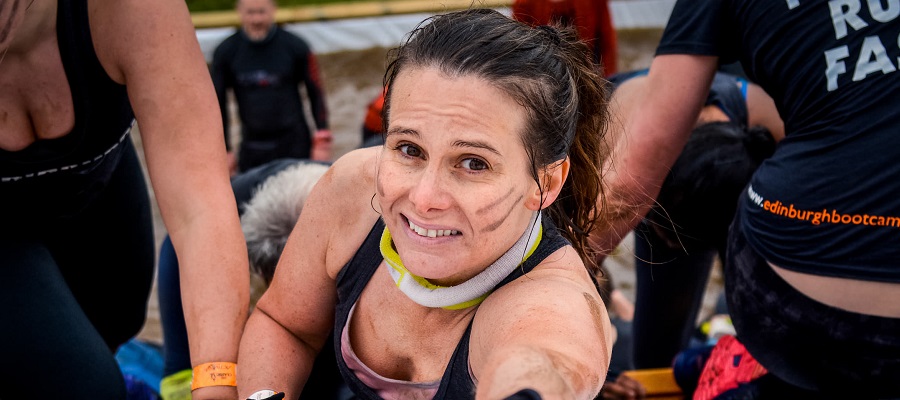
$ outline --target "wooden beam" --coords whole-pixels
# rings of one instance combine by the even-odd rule
[[[621,373],[638,381],[645,387],[647,399],[660,400],[664,399],[669,400],[679,400],[684,399],[684,395],[674,378],[673,368],[658,368],[654,369],[644,369],[625,371]]]
[[[384,1],[370,1],[350,3],[340,3],[279,8],[276,12],[276,23],[290,23],[366,17],[420,13],[437,13],[465,9],[473,7],[494,8],[511,6],[513,0],[402,0]],[[235,27],[240,25],[239,18],[234,10],[227,11],[201,12],[192,13],[192,20],[195,28]]]

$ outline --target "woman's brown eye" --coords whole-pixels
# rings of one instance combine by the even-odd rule
[[[484,170],[488,168],[487,164],[482,160],[475,158],[471,158],[463,160],[462,164],[463,168],[464,168],[476,171]]]
[[[416,147],[408,144],[405,144],[398,147],[398,149],[403,153],[409,156],[414,157],[419,157],[421,154],[420,150]]]

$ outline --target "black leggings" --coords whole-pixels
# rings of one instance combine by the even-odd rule
[[[739,213],[731,229],[725,273],[728,305],[739,339],[753,356],[773,375],[797,387],[823,392],[809,398],[838,398],[845,399],[900,398],[900,319],[879,317],[849,312],[817,302],[799,292],[782,279],[747,242],[742,233]]]
[[[670,367],[676,354],[687,347],[696,326],[696,321],[714,259],[719,253],[715,246],[696,241],[686,242],[688,249],[672,249],[643,222],[635,229],[635,248],[636,297],[633,325],[633,361],[636,369]]]
[[[136,335],[143,325],[153,277],[154,249],[151,209],[144,177],[136,154],[129,141],[127,145],[112,177],[98,199],[75,217],[51,219],[36,216],[30,226],[3,226],[0,237],[0,398],[28,398],[37,396],[61,396],[68,399],[125,399],[124,380],[114,357],[116,348]]]

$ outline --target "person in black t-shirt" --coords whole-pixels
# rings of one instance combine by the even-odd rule
[[[608,249],[630,230],[648,208],[666,174],[687,139],[718,64],[740,61],[748,77],[762,86],[773,98],[785,123],[785,136],[772,156],[761,164],[742,193],[728,237],[725,275],[728,306],[739,339],[765,369],[789,386],[850,398],[899,396],[900,355],[900,248],[891,244],[900,241],[900,200],[897,196],[900,148],[898,103],[900,82],[896,79],[900,9],[880,2],[825,2],[765,0],[678,0],[648,73],[653,96],[642,96],[643,106],[625,121],[624,130],[628,143],[616,157],[611,203],[621,221],[601,234],[597,244]]]

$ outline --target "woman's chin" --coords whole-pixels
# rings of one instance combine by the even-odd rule
[[[440,286],[452,286],[459,283],[457,278],[460,274],[459,265],[448,265],[448,261],[453,259],[440,256],[418,257],[412,256],[408,262],[400,256],[404,261],[404,266],[414,275],[426,279],[431,283]]]

